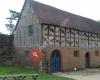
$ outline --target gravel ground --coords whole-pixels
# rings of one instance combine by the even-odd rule
[[[54,75],[62,76],[67,77],[74,78],[76,80],[100,80],[100,69],[88,69],[86,70],[73,72],[67,72],[63,73],[59,72],[60,73],[54,73]]]

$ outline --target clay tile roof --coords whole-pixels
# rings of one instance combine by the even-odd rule
[[[41,3],[36,1],[33,1],[30,3],[32,7],[40,21],[40,23],[50,24],[57,25],[63,25],[67,27],[74,28],[85,31],[97,33],[100,33],[100,24],[93,20],[83,17],[70,13],[59,9],[53,7],[48,5],[44,4]],[[73,25],[75,26],[72,26]]]

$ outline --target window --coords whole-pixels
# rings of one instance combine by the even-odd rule
[[[79,55],[79,51],[74,51],[74,57],[78,57]]]
[[[99,56],[99,51],[95,51],[95,56]]]
[[[25,56],[26,57],[28,57],[29,51],[27,49],[25,52],[24,50]]]
[[[33,33],[33,27],[34,26],[30,25],[28,27],[28,34],[30,37]]]

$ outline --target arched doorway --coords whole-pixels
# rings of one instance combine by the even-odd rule
[[[85,66],[86,68],[90,68],[90,53],[88,51],[85,55]]]
[[[50,60],[50,68],[51,72],[60,72],[61,70],[61,58],[60,51],[56,50],[54,50],[51,55]]]

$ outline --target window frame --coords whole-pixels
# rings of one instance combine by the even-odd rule
[[[74,50],[73,54],[74,52],[74,57],[79,57],[79,51],[78,50]]]
[[[95,51],[95,56],[99,56],[99,51]]]
[[[28,35],[31,36],[32,36],[33,32],[33,25],[29,25],[28,28]]]

